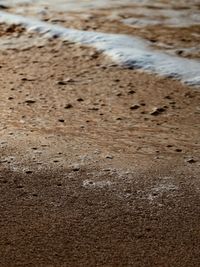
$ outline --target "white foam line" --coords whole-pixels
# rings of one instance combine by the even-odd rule
[[[182,81],[190,85],[200,85],[200,62],[198,61],[187,59],[169,55],[162,52],[156,51],[150,48],[149,43],[141,39],[124,35],[116,34],[110,34],[95,32],[83,31],[65,28],[65,27],[55,25],[29,18],[4,12],[0,12],[0,23],[15,24],[24,26],[27,30],[41,33],[48,37],[58,37],[70,41],[92,46],[99,50],[103,51],[107,55],[111,57],[116,63],[122,64],[131,68],[140,69],[158,74],[164,76],[171,77]]]

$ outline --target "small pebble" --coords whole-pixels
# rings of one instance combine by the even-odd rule
[[[196,163],[196,160],[192,158],[190,158],[186,160],[186,162],[191,163]]]
[[[71,104],[68,104],[63,108],[68,109],[69,109],[73,107]]]
[[[109,159],[113,159],[113,156],[111,155],[107,155],[106,158]]]
[[[67,85],[65,84],[75,82],[73,79],[69,78],[68,78],[63,80],[57,81],[58,86],[59,85]]]
[[[81,98],[78,98],[77,100],[78,102],[82,102],[85,101]]]
[[[157,108],[157,107],[153,109],[150,113],[150,115],[157,116],[164,112],[165,110],[165,108],[160,107],[162,108]]]
[[[133,104],[130,108],[131,110],[135,110],[141,107],[139,106],[141,105],[136,104],[134,106]]]
[[[72,171],[76,172],[80,170],[80,167],[78,166],[74,166],[73,168],[72,166]]]
[[[135,94],[135,91],[133,90],[129,90],[131,91],[128,91],[129,96],[130,95]]]
[[[37,101],[33,100],[26,100],[25,103],[29,105],[32,104],[33,104]]]
[[[182,152],[182,149],[175,149],[176,152]]]

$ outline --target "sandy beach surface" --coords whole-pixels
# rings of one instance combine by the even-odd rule
[[[42,34],[27,31],[23,26],[2,24],[0,26],[0,108],[0,130],[1,134],[0,143],[0,267],[38,266],[45,267],[87,267],[91,266],[114,267],[118,266],[149,267],[200,267],[200,262],[200,135],[200,98],[199,87],[190,87],[180,81],[116,64],[111,58],[89,46],[60,39],[55,37],[43,38]],[[47,22],[75,29],[114,33],[121,33],[144,38],[149,41],[154,49],[164,51],[170,55],[199,61],[200,24],[176,27],[166,25],[144,25],[146,20],[131,26],[121,22],[121,18],[128,19],[134,8],[128,4],[123,7],[91,9],[90,12],[70,11],[66,17],[64,12],[58,11],[35,14],[26,3],[26,16],[34,16]],[[173,6],[174,10],[187,10],[188,14],[200,9],[197,0],[193,6]],[[6,12],[17,13],[16,7],[8,7]],[[147,11],[156,7],[145,5]],[[161,21],[166,17],[158,16]]]

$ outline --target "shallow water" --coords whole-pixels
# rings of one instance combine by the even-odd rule
[[[96,48],[112,58],[115,62],[131,68],[140,69],[180,80],[191,85],[200,85],[200,62],[196,61],[168,55],[164,53],[156,51],[150,48],[149,43],[139,38],[116,34],[109,34],[97,32],[84,31],[69,29],[59,26],[16,15],[12,15],[6,12],[0,12],[0,22],[5,22],[11,24],[17,24],[22,25],[27,28],[27,30],[41,33],[48,37],[55,37],[95,47]]]
[[[118,6],[135,3],[142,3],[147,1],[145,0],[140,1],[138,0],[133,0],[135,1],[128,0],[124,0],[122,4],[122,0],[55,0],[6,0],[2,0],[0,3],[4,4],[8,6],[21,6],[26,5],[42,7],[47,7],[51,8],[52,7],[58,11],[72,11],[88,9],[93,8],[100,8],[110,6]]]
[[[184,0],[178,2],[173,0],[166,1],[160,0],[87,0],[18,0],[0,0],[0,4],[14,8],[16,14],[30,14],[36,16],[43,14],[49,14],[57,12],[88,12],[91,10],[106,8],[111,8],[111,13],[110,17],[115,16],[116,19],[119,14],[128,13],[128,18],[127,16],[123,19],[120,20],[125,24],[141,27],[151,25],[164,25],[176,27],[187,27],[193,25],[200,25],[200,4],[199,0],[192,0],[188,1]],[[127,6],[127,10],[123,9]],[[119,7],[123,8],[121,11]]]
[[[188,5],[188,1],[183,0],[178,2],[173,0],[170,1],[154,0],[95,0],[33,0],[1,0],[0,3],[6,6],[18,7],[21,12],[23,12],[23,7],[25,8],[24,12],[27,8],[32,9],[36,12],[41,12],[42,9],[46,9],[56,11],[68,12],[73,11],[84,11],[92,9],[105,8],[114,8],[118,7],[129,6],[129,11],[136,15],[140,15],[145,16],[149,18],[149,20],[161,21],[161,17],[169,24],[183,25],[196,23],[200,24],[200,16],[199,1],[195,0],[190,0]]]
[[[198,1],[194,0],[190,2],[189,9],[187,2],[181,1],[178,9],[176,0],[167,2],[146,0],[141,1],[137,0],[126,0],[122,3],[118,0],[92,0],[72,1],[60,0],[56,1],[50,0],[10,0],[6,1],[0,1],[0,4],[4,4],[8,6],[12,6],[11,12],[22,15],[11,15],[10,13],[0,12],[0,22],[13,23],[19,24],[24,26],[30,31],[36,31],[42,33],[47,37],[54,36],[68,40],[92,46],[108,55],[116,62],[131,68],[140,69],[180,80],[191,85],[200,85],[200,61],[186,59],[160,52],[152,49],[149,43],[139,38],[116,34],[106,34],[98,32],[93,32],[68,29],[61,26],[45,23],[39,20],[23,17],[27,14],[27,10],[31,10],[30,14],[36,18],[44,10],[53,14],[61,10],[64,12],[78,11],[80,10],[87,13],[89,10],[108,7],[116,7],[130,5],[135,5],[135,8],[129,8],[129,17],[123,20],[124,23],[131,24],[137,24],[141,26],[155,24],[159,24],[180,27],[200,24],[200,10],[196,8],[198,5]],[[135,15],[144,15],[140,17],[134,18]]]

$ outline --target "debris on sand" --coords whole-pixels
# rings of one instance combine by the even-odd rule
[[[157,116],[163,113],[166,109],[162,107],[155,107],[150,113],[150,115],[155,116]]]

